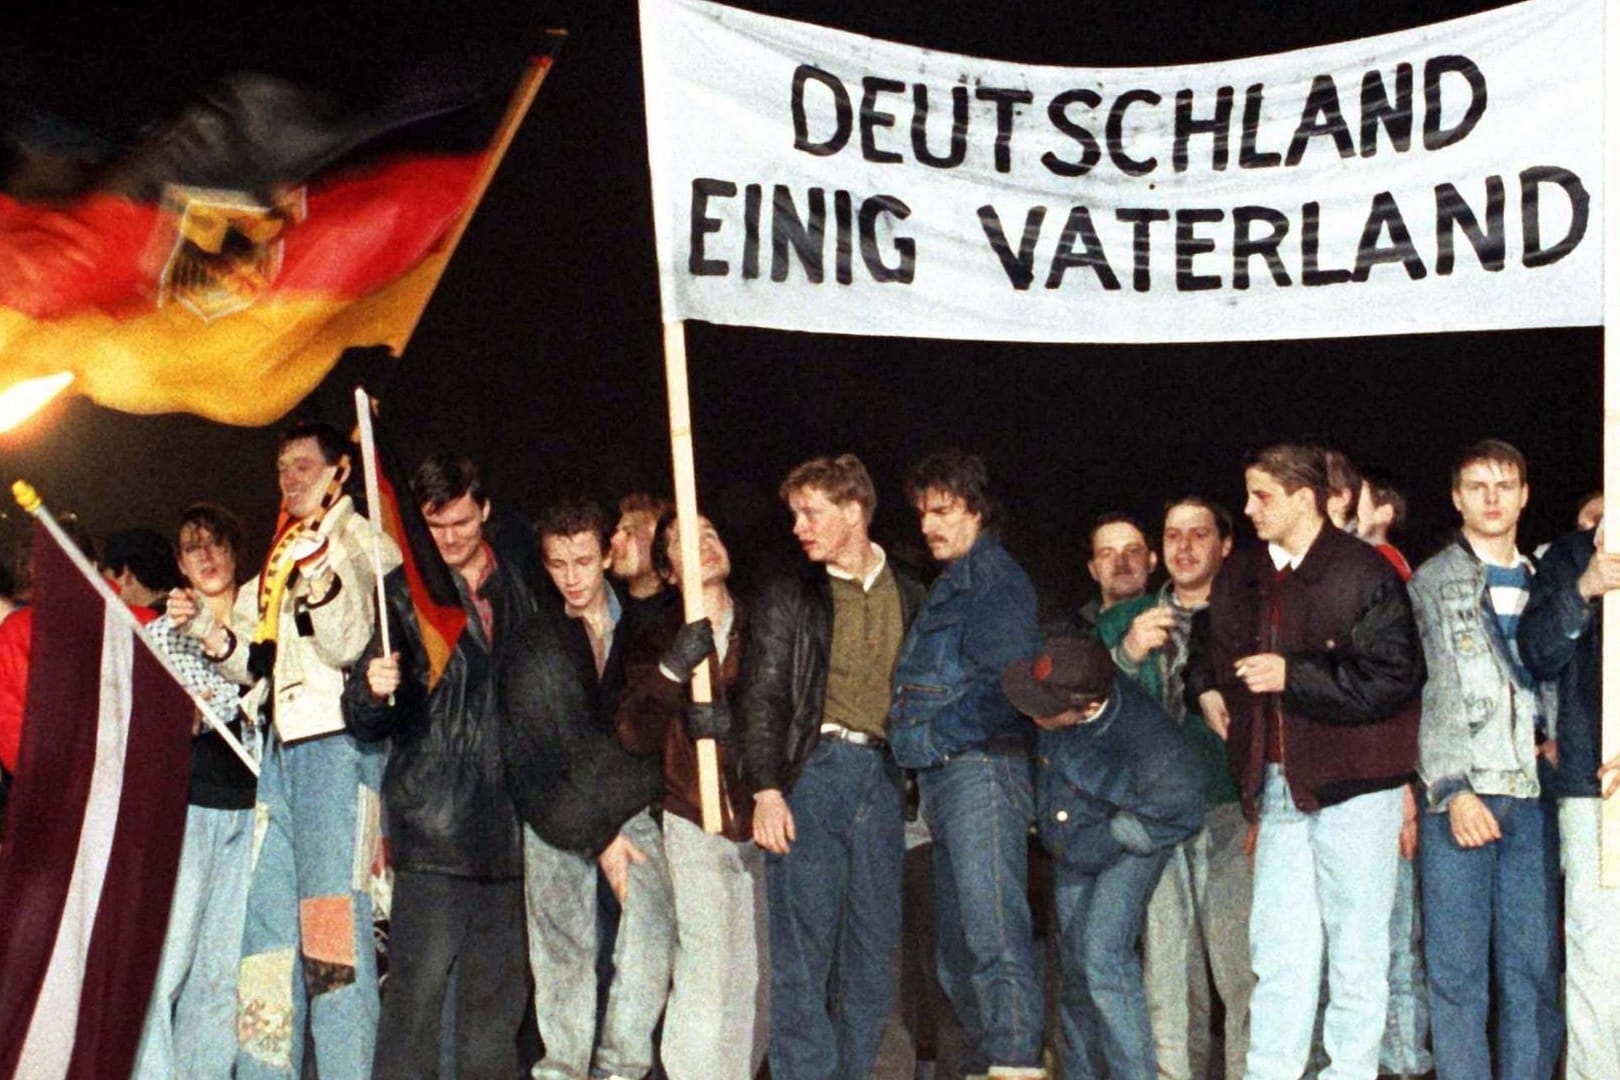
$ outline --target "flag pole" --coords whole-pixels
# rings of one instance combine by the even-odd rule
[[[386,602],[385,575],[380,571],[383,565],[380,539],[384,528],[376,447],[371,415],[371,399],[364,387],[357,386],[354,393],[368,511],[373,529],[371,540],[372,564],[378,571],[375,575],[375,600],[382,658],[389,657],[392,652]],[[395,702],[394,693],[388,696],[388,703],[391,707]]]
[[[114,591],[45,507],[37,490],[22,480],[16,480],[12,486],[13,496],[20,507],[40,522],[77,568],[97,591],[105,603],[135,634],[166,671],[188,694],[204,720],[219,735],[254,776],[259,776],[258,764],[233,732],[216,717],[211,706],[187,683],[166,653],[155,645],[129,607]]]
[[[1614,491],[1620,500],[1620,211],[1607,196],[1620,192],[1620,131],[1615,130],[1620,124],[1620,17],[1610,4],[1603,5],[1604,31],[1604,155],[1603,362],[1604,378],[1603,491]],[[1608,761],[1620,753],[1620,592],[1605,593],[1602,604],[1601,760]],[[1605,888],[1620,888],[1620,795],[1600,802],[1600,885]],[[1605,518],[1616,517],[1603,528],[1603,547],[1606,552],[1620,552],[1620,514],[1607,513],[1618,506],[1606,499]]]
[[[664,323],[664,348],[676,510],[681,525],[678,534],[685,622],[690,622],[705,617],[701,579],[700,530],[697,526],[697,504],[688,383],[684,321]],[[696,741],[702,820],[705,833],[718,834],[722,828],[716,741],[708,737]],[[691,681],[692,701],[704,704],[713,700],[708,663],[695,668]]]
[[[445,257],[438,265],[426,290],[429,297],[435,291],[442,276],[490,185],[497,170],[568,36],[565,29],[546,29],[540,49],[531,57],[500,121],[470,193],[466,210],[462,213],[445,241]],[[418,308],[400,340],[394,355],[401,356],[427,308],[424,303]]]

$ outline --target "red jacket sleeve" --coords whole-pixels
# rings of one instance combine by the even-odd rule
[[[26,607],[8,616],[0,626],[0,762],[10,773],[16,771],[27,685],[32,622],[32,611]]]

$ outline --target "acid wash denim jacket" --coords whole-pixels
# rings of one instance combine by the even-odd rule
[[[1419,746],[1419,770],[1428,788],[1429,810],[1441,813],[1458,792],[1530,798],[1540,795],[1536,761],[1537,717],[1551,715],[1543,707],[1544,688],[1523,686],[1516,678],[1510,650],[1498,624],[1487,589],[1485,565],[1460,538],[1424,563],[1407,584],[1428,667],[1428,678],[1423,690]]]
[[[983,532],[966,555],[947,566],[933,584],[903,642],[896,666],[889,720],[889,741],[897,762],[905,768],[928,768],[999,738],[1031,738],[1034,726],[1015,711],[1001,689],[1001,672],[1011,662],[1033,656],[1040,648],[1036,595],[1029,578],[995,537]]]

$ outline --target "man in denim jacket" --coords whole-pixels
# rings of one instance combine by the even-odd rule
[[[1136,944],[1143,931],[1149,899],[1175,847],[1200,829],[1204,815],[1204,769],[1192,747],[1156,700],[1116,669],[1105,647],[1094,638],[1054,638],[1041,655],[1009,665],[1002,678],[1007,697],[1041,729],[1037,759],[1039,829],[1042,842],[1055,859],[1055,901],[1061,936],[1060,1047],[1064,1077],[1075,1080],[1102,1075],[1121,1078],[1156,1076],[1154,1044]]]
[[[1493,983],[1497,989],[1497,1071],[1527,1080],[1552,1075],[1564,1025],[1558,1002],[1558,851],[1540,793],[1536,761],[1542,712],[1535,680],[1521,662],[1515,634],[1520,613],[1528,599],[1533,564],[1516,547],[1517,522],[1530,494],[1524,457],[1508,443],[1490,439],[1467,448],[1452,469],[1452,500],[1463,520],[1458,538],[1419,568],[1408,585],[1429,673],[1423,692],[1419,768],[1427,787],[1427,811],[1421,820],[1422,899],[1436,1067],[1442,1075],[1489,1076],[1493,1065],[1485,1024]]]
[[[889,722],[890,745],[900,766],[916,769],[923,811],[933,842],[940,980],[963,1030],[962,1066],[969,1075],[1042,1078],[1042,993],[1034,968],[1031,919],[1027,898],[1027,835],[1033,816],[1028,727],[1000,690],[1001,671],[1012,661],[1032,655],[1039,646],[1035,593],[1027,576],[986,528],[991,511],[985,465],[979,457],[950,449],[922,459],[907,473],[906,494],[919,513],[921,530],[933,556],[945,565],[904,639],[896,666]]]

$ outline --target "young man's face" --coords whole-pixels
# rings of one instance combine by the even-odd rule
[[[1260,539],[1267,542],[1283,542],[1305,523],[1320,519],[1314,492],[1306,485],[1289,494],[1279,481],[1256,465],[1245,470],[1246,502],[1243,512],[1252,522]]]
[[[1453,504],[1461,516],[1464,535],[1472,539],[1492,539],[1515,536],[1519,518],[1528,500],[1529,488],[1514,465],[1493,461],[1482,460],[1463,465],[1452,493]]]
[[[1191,503],[1182,503],[1172,507],[1166,514],[1163,529],[1163,546],[1167,572],[1176,588],[1184,592],[1198,591],[1208,586],[1231,550],[1231,538],[1221,538],[1215,514],[1206,507]]]
[[[547,535],[542,539],[541,548],[544,566],[564,600],[567,614],[576,617],[594,609],[602,599],[609,557],[603,550],[599,535],[593,529],[565,536]]]
[[[982,526],[982,515],[968,510],[965,501],[959,496],[944,489],[931,487],[925,490],[915,505],[923,537],[933,557],[940,562],[951,562],[967,554],[979,536]]]
[[[635,510],[622,513],[610,541],[610,570],[615,577],[627,581],[649,574],[652,570],[651,547],[656,521],[655,515],[651,511]]]
[[[328,464],[322,454],[318,440],[312,436],[291,440],[280,451],[277,458],[278,484],[288,515],[296,520],[306,520],[320,512],[322,501],[332,483],[347,472],[347,457],[340,458],[338,464]]]
[[[490,513],[490,503],[479,504],[470,493],[465,493],[456,499],[444,504],[435,510],[423,505],[421,510],[439,554],[453,571],[466,577],[466,571],[477,561],[482,549],[482,528]]]
[[[712,523],[707,518],[699,517],[699,545],[701,582],[704,587],[721,585],[728,579],[730,568],[729,554]],[[680,521],[671,522],[666,534],[666,550],[671,566],[672,584],[679,588],[684,586],[684,576],[680,551]]]
[[[835,563],[867,544],[864,513],[859,502],[853,500],[841,505],[833,503],[822,489],[804,486],[789,495],[788,504],[793,516],[793,533],[812,562]]]
[[[1089,574],[1099,586],[1104,607],[1140,595],[1145,591],[1149,575],[1158,562],[1141,532],[1129,522],[1111,522],[1098,528],[1092,536],[1092,553],[1087,565]]]
[[[233,593],[236,585],[236,560],[231,548],[202,524],[192,523],[183,527],[180,533],[178,561],[181,572],[192,589],[202,597],[209,598]]]

